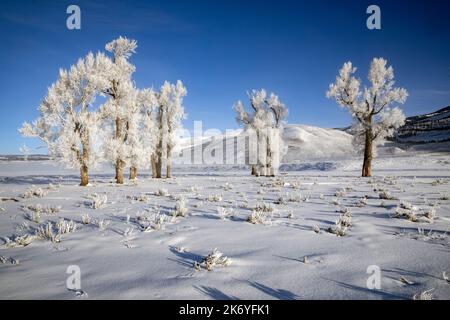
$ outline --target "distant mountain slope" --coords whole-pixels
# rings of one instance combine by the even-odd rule
[[[432,113],[409,117],[406,120],[405,125],[398,129],[395,139],[397,142],[404,143],[424,143],[437,142],[450,141],[450,106],[449,106]]]
[[[283,162],[291,163],[299,160],[314,159],[330,159],[353,155],[354,155],[354,149],[352,146],[352,136],[344,131],[336,129],[330,129],[304,125],[287,125],[284,131],[283,135],[285,142],[288,146],[288,153],[283,157]]]
[[[283,157],[282,162],[289,163],[294,163],[298,161],[314,159],[333,159],[340,158],[354,154],[352,143],[352,136],[344,131],[336,129],[329,129],[305,125],[288,124],[285,128],[283,134],[284,141],[287,146],[287,152]],[[244,130],[235,130],[226,135],[218,135],[201,139],[196,146],[200,144],[205,156],[204,161],[205,164],[213,164],[207,161],[207,155],[215,150],[221,149],[225,159],[230,160],[235,163],[242,164],[249,164],[248,143],[244,149],[236,147],[238,138],[246,134]],[[194,145],[190,139],[183,139],[179,146],[178,150],[185,155],[192,156]]]

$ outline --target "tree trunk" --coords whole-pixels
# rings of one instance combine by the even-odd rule
[[[373,147],[373,134],[372,129],[370,125],[371,121],[371,118],[369,122],[369,127],[366,131],[365,136],[365,141],[364,158],[362,170],[362,177],[371,177],[372,175],[372,169]]]
[[[162,176],[162,151],[158,151],[157,153],[156,168],[156,178],[161,178]]]
[[[167,146],[167,152],[166,169],[166,178],[170,178],[172,177],[171,166],[171,160],[172,146],[168,145]]]
[[[163,116],[164,110],[162,105],[159,106],[158,115],[159,139],[158,142],[156,149],[156,178],[161,178],[162,176],[162,166],[163,146],[163,139],[164,141],[163,133],[163,121],[164,117]]]
[[[137,168],[133,166],[131,167],[130,168],[130,174],[129,179],[131,180],[135,180],[137,177]]]
[[[115,175],[116,183],[119,184],[123,184],[124,182],[123,171],[124,163],[122,159],[118,158],[116,161],[115,167],[116,177]],[[115,139],[120,141],[121,137],[121,120],[118,116],[115,120],[116,131],[115,132]]]
[[[270,135],[274,133],[269,129],[268,132],[266,140],[266,176],[273,177],[272,162],[273,162],[272,155],[272,150],[271,137]]]
[[[124,182],[124,174],[123,176],[124,162],[120,159],[116,161],[116,183],[119,184],[123,184]]]
[[[251,166],[251,175],[253,176],[257,176],[257,169],[255,164],[254,164],[252,165]]]
[[[89,183],[88,171],[88,167],[86,165],[82,165],[80,169],[80,178],[81,176],[80,186],[87,186]]]
[[[166,178],[170,178],[172,177],[171,166],[170,161],[169,159],[167,164],[166,171]]]
[[[153,153],[151,156],[151,166],[152,174],[152,178],[156,178],[157,167],[156,164],[157,164],[156,159],[156,155]]]
[[[81,162],[80,175],[81,179],[80,186],[87,186],[89,183],[88,169],[90,144],[89,137],[89,132],[87,128],[83,128],[85,129],[81,132],[82,150]]]

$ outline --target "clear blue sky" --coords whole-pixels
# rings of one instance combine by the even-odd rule
[[[138,40],[138,51],[131,59],[137,68],[135,79],[138,87],[160,86],[164,80],[183,80],[189,92],[185,104],[189,117],[184,124],[188,129],[192,129],[194,120],[203,120],[204,128],[236,128],[232,106],[238,99],[246,101],[246,91],[255,88],[264,88],[277,93],[290,109],[288,122],[330,127],[342,127],[350,124],[350,117],[332,101],[325,98],[325,91],[344,61],[350,60],[359,67],[359,76],[365,80],[369,63],[373,56],[384,56],[395,68],[397,84],[408,89],[410,96],[404,108],[406,114],[410,115],[432,111],[450,104],[450,2],[446,0],[420,1],[389,0],[293,1],[234,0],[106,1],[8,1],[1,1],[0,12],[0,132],[1,138],[0,153],[19,153],[19,147],[24,143],[33,148],[41,144],[37,140],[21,138],[17,130],[24,120],[33,120],[37,115],[37,108],[47,89],[56,78],[59,67],[67,68],[89,52],[103,50],[105,43],[121,35]],[[380,5],[382,15],[382,30],[369,31],[366,27],[366,7],[371,4]],[[66,28],[66,7],[71,4],[79,4],[82,15],[82,29],[71,31]]]

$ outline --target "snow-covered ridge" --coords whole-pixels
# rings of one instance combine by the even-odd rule
[[[406,120],[405,125],[398,129],[396,137],[396,142],[419,143],[450,141],[450,106],[449,106],[432,113],[409,117]]]
[[[300,161],[314,159],[333,159],[340,158],[345,156],[354,155],[354,151],[352,147],[352,136],[344,131],[336,129],[329,129],[306,125],[291,124],[285,126],[283,132],[283,138],[287,147],[287,153],[283,156],[282,163],[293,163]],[[185,139],[181,141],[179,150],[185,154],[192,152],[193,148],[201,144],[204,152],[206,148],[211,150],[221,148],[223,148],[223,153],[228,157],[233,149],[234,150],[237,143],[237,138],[246,134],[244,130],[236,130],[231,133],[202,138],[195,142],[190,139]],[[235,162],[240,163],[248,163],[248,150],[241,150],[236,148]]]

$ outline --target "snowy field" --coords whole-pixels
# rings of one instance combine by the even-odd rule
[[[247,169],[224,167],[174,168],[174,179],[152,180],[146,171],[136,184],[115,185],[111,167],[92,173],[90,187],[79,187],[78,172],[60,169],[48,161],[0,161],[0,257],[0,299],[310,299],[410,299],[417,294],[429,289],[434,299],[450,299],[450,283],[445,279],[450,273],[450,251],[448,234],[450,223],[450,155],[443,153],[410,153],[395,156],[382,155],[374,161],[374,178],[360,178],[361,158],[316,163],[310,162],[281,166],[284,170],[277,178],[251,177]],[[81,270],[81,293],[66,289],[67,267],[76,264]],[[381,288],[373,291],[367,288],[368,268],[371,264],[381,268]],[[221,259],[208,271],[202,261],[215,247],[229,259]],[[351,225],[342,237],[332,233],[341,214]],[[52,222],[53,240],[45,230],[48,222]],[[68,232],[57,237],[58,226]],[[254,223],[246,221],[255,209]],[[393,199],[380,200],[381,194]]]

